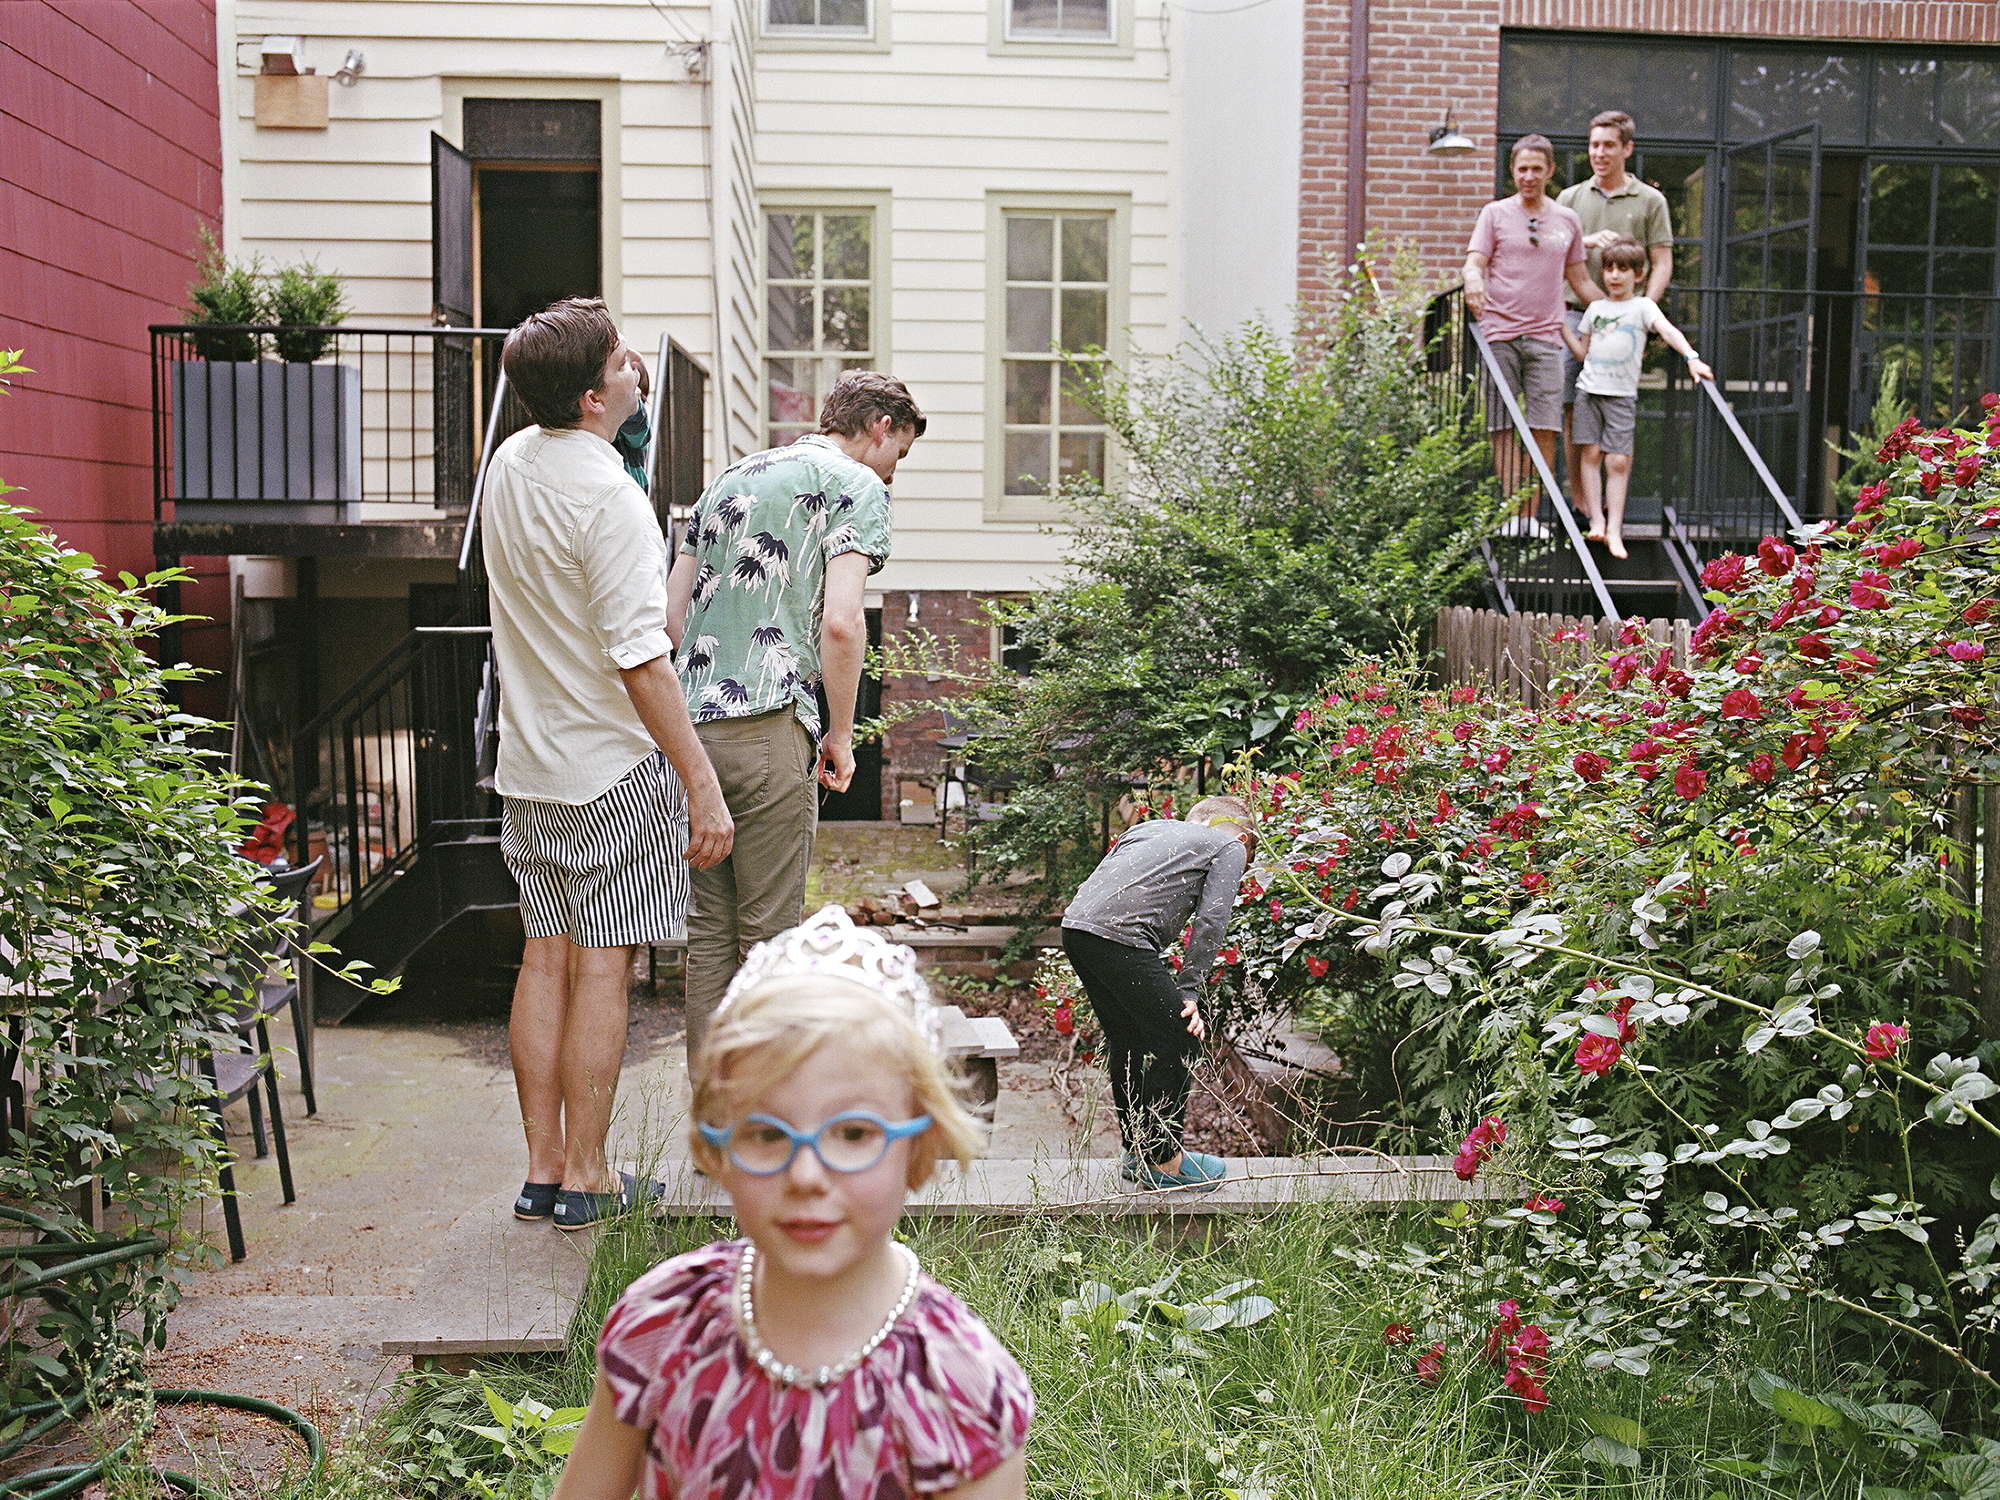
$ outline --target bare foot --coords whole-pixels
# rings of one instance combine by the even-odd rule
[[[1629,555],[1621,537],[1613,536],[1606,539],[1609,552],[1614,558],[1625,559]]]
[[[1603,542],[1607,539],[1600,523],[1585,532],[1585,540],[1591,542]]]

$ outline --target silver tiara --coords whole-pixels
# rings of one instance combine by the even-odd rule
[[[753,947],[732,980],[714,1015],[717,1022],[736,998],[768,980],[806,974],[823,974],[853,980],[877,991],[907,1012],[934,1051],[942,1053],[942,1017],[918,968],[915,952],[905,945],[891,943],[868,927],[855,927],[840,905],[830,903],[803,923]]]

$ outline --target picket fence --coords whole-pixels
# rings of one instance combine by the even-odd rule
[[[1492,692],[1517,697],[1529,708],[1541,707],[1550,696],[1550,675],[1575,662],[1579,644],[1585,661],[1595,661],[1614,648],[1623,621],[1586,616],[1522,613],[1511,615],[1466,607],[1451,607],[1438,613],[1432,631],[1433,660],[1441,657],[1440,674],[1448,684],[1479,684]],[[1650,656],[1662,645],[1671,646],[1674,664],[1685,667],[1692,630],[1685,620],[1649,620],[1646,639]],[[1555,636],[1582,630],[1581,642],[1555,641]]]

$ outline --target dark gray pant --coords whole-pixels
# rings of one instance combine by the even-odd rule
[[[1125,1148],[1152,1166],[1170,1160],[1180,1150],[1191,1086],[1191,1064],[1198,1044],[1181,1013],[1183,1001],[1174,973],[1158,955],[1146,949],[1126,946],[1084,931],[1063,927],[1063,946],[1104,1031],[1112,1096]]]

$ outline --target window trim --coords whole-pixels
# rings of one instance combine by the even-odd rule
[[[890,23],[893,6],[887,0],[864,0],[868,11],[868,25],[862,30],[835,29],[812,26],[771,26],[768,19],[770,0],[758,0],[754,51],[775,53],[802,52],[888,53],[891,49]]]
[[[1110,218],[1110,254],[1106,352],[1113,364],[1124,365],[1129,355],[1131,198],[1130,194],[1018,192],[990,189],[987,195],[986,254],[987,289],[984,436],[984,518],[989,521],[1049,522],[1070,520],[1070,512],[1045,497],[1008,495],[1005,488],[1005,327],[1007,295],[1005,222],[1009,213],[1100,214]],[[1107,434],[1105,486],[1112,491],[1122,487],[1124,474],[1122,456],[1114,435]]]
[[[1129,58],[1135,57],[1133,0],[1108,0],[1111,30],[1109,36],[1030,34],[1017,37],[1011,32],[1011,0],[989,0],[989,26],[988,51],[991,56]]]
[[[770,439],[768,360],[774,357],[769,348],[769,286],[767,217],[771,212],[810,211],[821,213],[866,212],[872,216],[873,267],[870,282],[871,359],[876,370],[888,371],[890,365],[893,325],[890,319],[890,240],[892,191],[885,189],[771,189],[759,195],[757,221],[757,354],[755,363],[758,419],[757,450],[766,448]]]

